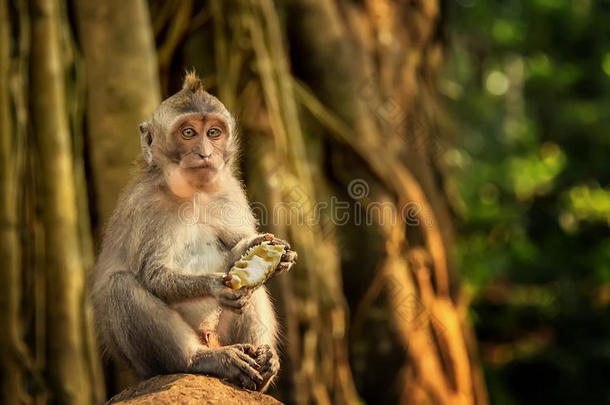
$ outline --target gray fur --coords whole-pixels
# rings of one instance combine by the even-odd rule
[[[185,201],[172,194],[165,185],[162,169],[164,163],[151,151],[167,129],[166,125],[188,110],[208,111],[223,115],[228,114],[220,102],[205,92],[184,89],[162,104],[152,121],[141,125],[144,165],[123,192],[107,227],[101,252],[93,272],[91,294],[98,330],[102,344],[113,355],[126,359],[142,378],[161,373],[191,372],[211,374],[250,388],[264,390],[277,372],[279,366],[277,352],[275,314],[266,291],[263,287],[254,291],[232,290],[222,284],[224,275],[241,254],[260,237],[241,184],[231,172],[231,164],[222,171],[223,189],[212,195],[205,194],[202,200]],[[218,334],[223,347],[209,348],[201,342],[197,333],[199,327]],[[190,203],[202,216],[193,221],[186,221],[181,216],[181,209]],[[229,205],[241,214],[239,221],[228,220],[220,208]],[[233,136],[234,121],[229,114],[228,122]]]

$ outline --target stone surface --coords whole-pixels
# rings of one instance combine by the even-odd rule
[[[270,396],[257,392],[253,392],[239,388],[227,382],[209,376],[186,374],[174,374],[154,377],[127,389],[110,399],[107,404],[141,405],[150,404],[207,404],[238,405],[252,403],[274,405],[283,404]]]

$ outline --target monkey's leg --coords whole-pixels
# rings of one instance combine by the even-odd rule
[[[274,310],[265,288],[261,287],[253,291],[249,303],[245,306],[240,314],[225,310],[221,313],[218,332],[222,341],[234,344],[243,343],[252,344],[256,350],[254,356],[258,366],[257,371],[263,376],[263,383],[257,386],[258,390],[265,391],[279,370],[279,357],[277,353],[277,323]]]
[[[144,289],[130,272],[122,271],[113,274],[108,282],[105,312],[106,328],[115,345],[129,361],[140,376],[147,377],[162,373],[183,372],[187,370],[190,360],[196,352],[199,344],[198,339],[194,332],[184,321],[177,312],[173,311],[162,301]]]
[[[130,272],[116,272],[110,277],[105,310],[106,327],[115,345],[129,361],[141,377],[146,378],[157,374],[183,372],[192,372],[209,374],[222,378],[227,378],[245,387],[253,388],[264,380],[255,369],[257,364],[248,353],[254,354],[255,348],[249,345],[238,345],[228,346],[218,349],[209,349],[202,345],[194,330],[182,319],[178,313],[172,310],[162,301],[144,289]]]

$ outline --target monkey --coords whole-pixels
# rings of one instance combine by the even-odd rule
[[[287,242],[269,234],[259,233],[236,169],[238,150],[235,119],[218,99],[204,90],[201,81],[195,72],[187,72],[182,89],[162,102],[150,120],[139,125],[142,156],[137,173],[122,192],[105,230],[100,253],[92,272],[90,283],[90,295],[100,342],[106,352],[127,362],[143,380],[157,374],[198,373],[219,377],[244,388],[265,392],[279,371],[277,320],[266,288],[232,290],[226,284],[228,270],[247,249],[264,241],[287,246],[275,274],[287,272],[296,261],[297,255]]]

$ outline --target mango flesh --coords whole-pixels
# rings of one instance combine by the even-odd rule
[[[250,248],[234,265],[228,273],[233,277],[228,281],[232,289],[238,289],[242,287],[254,288],[263,284],[271,275],[280,262],[282,256],[285,252],[285,245],[271,245],[266,241],[258,245]]]

